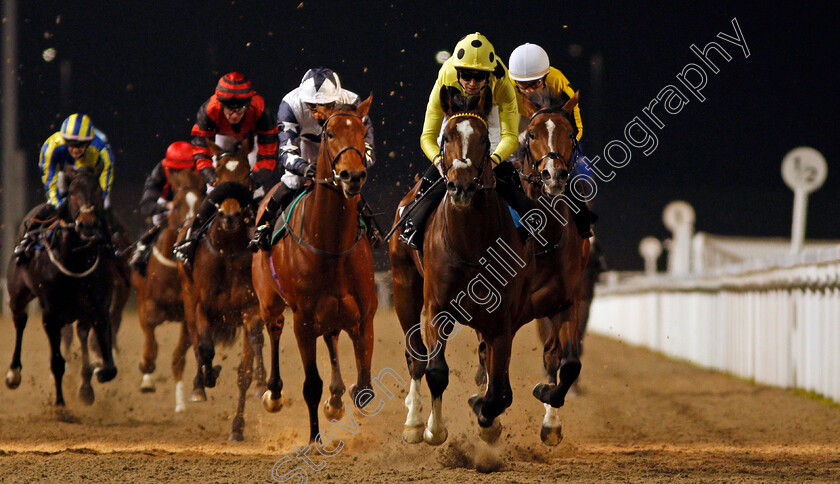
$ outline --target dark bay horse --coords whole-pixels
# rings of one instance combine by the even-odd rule
[[[62,380],[65,368],[65,360],[61,353],[61,329],[78,320],[77,332],[82,348],[82,384],[79,391],[80,399],[88,405],[95,401],[90,379],[94,373],[101,384],[112,380],[117,373],[112,354],[112,336],[109,313],[114,281],[113,274],[113,254],[106,253],[100,238],[103,210],[102,191],[98,179],[101,166],[96,170],[88,167],[76,168],[68,164],[64,171],[69,184],[68,195],[65,201],[58,209],[56,219],[45,228],[46,235],[42,242],[44,249],[37,251],[31,259],[18,265],[13,258],[8,265],[7,280],[11,309],[16,331],[16,343],[11,365],[6,377],[6,385],[13,390],[21,383],[21,342],[27,319],[26,306],[37,297],[42,309],[43,325],[47,333],[51,350],[51,368],[56,390],[55,406],[64,406]],[[91,327],[94,331],[102,356],[102,367],[94,369],[89,360],[88,337]]]
[[[162,229],[153,246],[152,253],[144,275],[137,271],[132,272],[132,283],[137,293],[137,300],[139,321],[145,338],[143,356],[139,367],[143,375],[140,392],[155,392],[155,384],[153,376],[158,347],[154,332],[155,328],[165,321],[178,321],[181,325],[181,333],[173,355],[172,368],[176,384],[176,413],[186,410],[183,376],[186,352],[190,345],[187,327],[185,322],[181,283],[176,262],[172,256],[172,249],[180,228],[185,221],[194,217],[198,205],[204,197],[204,183],[201,177],[195,170],[171,170],[170,175],[170,183],[173,191],[172,208],[168,214],[166,226]]]
[[[364,159],[366,129],[362,119],[367,115],[371,102],[370,97],[357,106],[339,105],[332,110],[318,107],[326,115],[317,162],[316,185],[297,205],[287,222],[288,235],[275,242],[270,253],[258,252],[253,257],[253,282],[260,301],[260,311],[268,327],[271,345],[271,371],[263,403],[268,412],[278,412],[282,407],[282,382],[279,371],[279,339],[284,326],[283,310],[288,306],[294,314],[294,330],[305,372],[303,394],[309,410],[310,441],[314,441],[319,432],[318,408],[323,389],[316,362],[316,339],[323,336],[330,353],[332,368],[331,397],[324,404],[324,411],[328,419],[341,419],[344,411],[341,398],[345,390],[338,367],[336,341],[340,331],[346,331],[354,346],[357,370],[357,384],[350,387],[350,395],[357,408],[363,408],[373,399],[374,393],[371,387],[371,362],[373,347],[373,318],[377,308],[372,255],[368,239],[363,236],[357,214],[360,193],[367,176]],[[261,205],[264,210],[267,196]]]
[[[469,402],[478,418],[481,439],[490,442],[496,441],[501,433],[501,425],[498,418],[512,402],[509,369],[512,339],[522,323],[520,317],[527,299],[526,284],[532,256],[522,244],[505,203],[495,192],[486,118],[492,107],[492,93],[486,88],[479,97],[465,99],[457,89],[443,87],[440,93],[441,104],[448,119],[444,127],[441,166],[445,173],[447,193],[440,205],[429,219],[423,248],[424,258],[422,266],[416,252],[394,238],[390,239],[389,252],[393,272],[395,307],[406,338],[406,358],[412,381],[406,403],[408,410],[403,436],[410,443],[424,441],[432,445],[443,444],[448,434],[442,418],[442,395],[448,384],[449,369],[444,354],[447,339],[463,324],[475,329],[486,348],[487,383],[484,395],[474,395]],[[421,419],[420,379],[424,374],[432,395],[432,411],[426,426]],[[421,337],[420,310],[425,310],[426,345]],[[400,202],[403,207],[412,200],[416,188]]]
[[[265,372],[262,356],[263,338],[263,323],[259,313],[259,304],[251,282],[251,253],[247,248],[253,225],[253,213],[250,203],[250,167],[247,156],[252,148],[247,140],[236,152],[226,152],[212,142],[207,143],[216,160],[217,181],[214,190],[222,190],[226,197],[217,206],[217,212],[210,222],[206,234],[199,242],[191,271],[179,263],[185,314],[191,342],[194,347],[198,367],[194,382],[193,401],[206,400],[204,388],[215,386],[221,367],[213,365],[216,344],[229,344],[234,341],[239,328],[243,328],[243,352],[238,371],[239,400],[229,440],[243,441],[245,396],[252,381],[255,365],[257,385],[264,388]],[[178,237],[185,235],[186,227]]]
[[[541,226],[528,229],[535,235],[528,241],[535,249],[535,273],[530,285],[530,317],[539,318],[544,347],[543,361],[549,383],[537,384],[533,395],[545,404],[546,412],[541,431],[541,440],[548,445],[557,445],[562,439],[559,409],[564,403],[566,394],[580,373],[580,343],[582,336],[580,310],[585,288],[584,271],[589,256],[590,244],[589,239],[582,239],[572,219],[572,203],[568,201],[570,178],[575,161],[576,135],[571,114],[578,101],[577,93],[563,105],[556,103],[541,109],[524,96],[525,113],[529,118],[522,173],[526,194],[538,202]]]

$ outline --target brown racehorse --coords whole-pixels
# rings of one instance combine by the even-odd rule
[[[572,219],[572,205],[567,198],[569,178],[573,168],[576,137],[571,114],[578,101],[577,93],[564,104],[541,109],[524,96],[525,114],[530,118],[522,169],[525,190],[529,197],[539,202],[540,226],[528,229],[535,235],[528,241],[535,249],[535,273],[530,286],[531,316],[538,318],[544,335],[544,365],[548,378],[548,384],[537,384],[533,393],[547,408],[541,431],[541,440],[548,445],[557,445],[562,439],[559,407],[563,405],[567,392],[580,373],[580,343],[582,336],[580,325],[580,311],[584,290],[584,270],[589,256],[590,244],[589,239],[582,239]]]
[[[186,352],[190,345],[184,314],[181,284],[176,262],[172,257],[172,249],[181,226],[185,221],[193,217],[198,206],[204,197],[204,183],[201,177],[195,170],[172,170],[169,175],[170,185],[174,193],[171,210],[167,216],[167,222],[157,238],[152,249],[152,253],[145,272],[145,276],[136,271],[132,272],[132,283],[137,293],[137,299],[139,322],[145,338],[144,349],[140,369],[143,375],[140,391],[145,392],[155,392],[155,384],[153,376],[158,349],[154,333],[155,328],[165,321],[177,321],[181,323],[181,331],[178,343],[173,354],[172,369],[176,384],[176,412],[184,411],[186,401],[184,392],[183,373]]]
[[[51,352],[51,366],[56,392],[55,406],[64,406],[62,383],[66,363],[61,353],[61,328],[78,320],[77,332],[82,348],[82,384],[78,393],[84,403],[92,404],[95,399],[90,377],[96,374],[100,384],[112,380],[117,372],[112,355],[112,335],[108,313],[113,289],[112,254],[108,254],[100,239],[103,210],[102,190],[99,181],[101,165],[95,170],[89,167],[75,168],[69,163],[63,171],[70,182],[66,200],[58,209],[54,222],[44,227],[43,231],[47,235],[39,242],[45,248],[36,252],[31,259],[18,265],[13,258],[8,264],[7,281],[11,310],[16,330],[15,348],[10,368],[6,377],[6,385],[13,390],[21,383],[21,347],[23,332],[26,325],[28,303],[37,297],[42,308],[43,325],[48,336]],[[94,331],[103,358],[102,367],[94,369],[89,360],[88,337],[91,327]]]
[[[179,263],[183,292],[184,309],[191,342],[195,350],[198,370],[194,383],[193,401],[205,400],[204,388],[215,386],[221,367],[213,365],[216,343],[228,344],[234,341],[239,327],[243,328],[243,352],[238,371],[239,400],[229,440],[243,441],[245,396],[252,381],[256,357],[256,378],[259,385],[264,387],[265,371],[262,358],[263,336],[263,323],[259,314],[259,304],[251,283],[251,253],[247,248],[253,223],[252,208],[244,200],[250,201],[250,166],[247,158],[251,147],[247,140],[236,153],[226,152],[211,142],[207,143],[216,160],[217,183],[214,188],[227,196],[217,206],[217,212],[210,222],[206,235],[199,240],[191,272]],[[183,229],[180,238],[186,233]]]
[[[519,316],[526,301],[526,284],[532,255],[523,247],[505,203],[494,189],[495,178],[492,170],[486,118],[492,107],[492,93],[486,88],[479,97],[464,99],[459,90],[443,87],[440,94],[441,104],[448,119],[444,127],[441,166],[444,171],[447,193],[440,205],[429,219],[423,248],[424,256],[422,267],[415,252],[395,238],[390,239],[389,250],[393,273],[395,306],[402,328],[406,335],[406,358],[412,380],[406,403],[408,413],[403,436],[408,443],[424,441],[437,446],[446,440],[448,434],[442,418],[442,395],[448,384],[449,369],[444,356],[446,341],[464,324],[474,329],[486,345],[487,385],[483,396],[475,395],[469,401],[478,418],[481,439],[496,442],[501,432],[499,417],[512,402],[509,369],[512,339],[522,323]],[[420,379],[424,374],[432,395],[432,411],[425,429],[421,417]],[[425,311],[426,339],[430,354],[420,335],[420,309]],[[412,200],[416,188],[400,202],[403,207]]]
[[[368,239],[362,234],[357,214],[360,192],[367,176],[364,159],[366,129],[362,119],[367,115],[371,102],[370,97],[357,106],[339,105],[332,109],[318,108],[327,118],[324,124],[317,162],[316,185],[298,204],[288,220],[288,235],[274,244],[270,253],[260,252],[253,256],[253,280],[260,302],[260,311],[268,327],[271,345],[271,367],[267,390],[263,398],[265,409],[274,413],[282,408],[282,382],[279,371],[279,339],[284,326],[283,310],[288,305],[294,314],[294,330],[305,372],[303,393],[310,415],[310,441],[314,441],[319,432],[318,408],[323,389],[316,362],[316,339],[323,335],[330,352],[333,369],[330,387],[331,397],[323,406],[328,419],[341,419],[344,411],[341,399],[345,389],[338,367],[336,340],[340,330],[347,332],[354,346],[357,370],[357,384],[350,387],[350,395],[356,407],[363,408],[375,396],[371,387],[371,362],[373,346],[373,318],[377,308],[372,256]]]

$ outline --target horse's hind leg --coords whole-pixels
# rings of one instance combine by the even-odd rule
[[[64,322],[52,315],[50,311],[45,311],[43,315],[44,326],[49,340],[51,355],[51,371],[53,375],[56,392],[56,396],[55,405],[61,407],[65,406],[62,387],[62,381],[65,368],[65,361],[60,352],[61,346],[61,329],[64,325]]]
[[[81,347],[82,362],[81,369],[81,376],[82,382],[79,391],[79,398],[87,405],[93,404],[94,400],[94,392],[91,384],[91,380],[93,373],[93,369],[90,363],[88,341],[88,337],[91,326],[89,321],[79,320],[76,324],[76,331]]]
[[[280,411],[284,405],[284,401],[282,393],[283,384],[279,370],[279,341],[284,325],[284,318],[282,314],[282,308],[278,311],[276,316],[272,317],[272,313],[270,309],[266,309],[261,305],[261,315],[266,323],[269,335],[270,347],[270,374],[267,384],[267,388],[262,399],[264,408],[269,412],[274,413]]]
[[[172,363],[172,370],[174,379],[176,383],[175,397],[176,401],[175,412],[182,412],[186,410],[186,398],[183,380],[183,375],[187,351],[191,345],[187,324],[182,321],[180,334],[178,342],[173,352]]]
[[[243,432],[245,423],[244,414],[246,397],[247,391],[252,381],[254,351],[250,339],[250,332],[248,326],[243,326],[242,336],[243,344],[242,357],[238,371],[238,381],[239,395],[235,417],[233,419],[231,432],[229,436],[229,441],[244,441],[244,436]]]
[[[299,349],[305,373],[305,380],[303,386],[303,395],[307,405],[309,414],[310,432],[310,443],[314,442],[319,432],[318,407],[323,389],[323,382],[319,375],[316,359],[316,337],[305,334],[301,331],[297,331],[297,328],[303,326],[296,323],[296,335]]]
[[[344,409],[342,401],[342,397],[346,389],[341,375],[338,357],[338,353],[337,344],[340,331],[330,333],[326,333],[323,337],[329,352],[331,368],[330,398],[324,402],[323,410],[325,417],[329,420],[341,420],[344,415]]]
[[[21,372],[22,368],[21,359],[21,355],[22,339],[28,316],[26,312],[27,305],[35,296],[24,287],[17,287],[15,292],[10,285],[10,306],[13,317],[16,335],[15,342],[15,347],[12,358],[11,364],[6,376],[6,386],[10,389],[15,389],[21,384]]]
[[[261,398],[267,388],[266,379],[266,372],[263,355],[264,339],[263,328],[264,330],[264,321],[258,317],[252,320],[248,333],[248,339],[254,353],[254,372],[255,387],[254,394],[255,398]]]
[[[100,383],[104,383],[113,380],[118,372],[114,362],[112,351],[112,336],[110,320],[107,311],[106,306],[97,316],[93,322],[93,328],[100,351],[102,359],[102,367],[94,369],[94,373]]]

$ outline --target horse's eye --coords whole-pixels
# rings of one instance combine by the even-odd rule
[[[329,130],[327,132],[327,137],[328,139],[332,139],[334,138],[334,134],[333,131]]]
[[[442,141],[445,143],[447,143],[449,140],[449,138],[445,133],[442,137]]]
[[[531,139],[535,139],[536,137],[534,132],[533,131],[529,131],[528,133],[528,137]]]

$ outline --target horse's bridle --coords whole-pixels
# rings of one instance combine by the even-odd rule
[[[481,180],[485,167],[490,156],[490,149],[489,138],[486,144],[485,154],[482,158],[477,174],[472,181],[476,184],[476,191],[494,189],[495,183],[486,186]],[[478,114],[466,112],[453,114],[449,119],[461,117],[472,117],[477,119],[483,123],[486,129],[488,125],[486,120]],[[445,166],[445,147],[446,143],[441,143],[439,155],[441,160],[440,164],[445,174],[452,166]],[[447,185],[453,182],[448,182]]]
[[[355,146],[349,145],[342,147],[334,157],[330,155],[327,137],[327,127],[331,119],[338,116],[353,117],[363,119],[355,113],[343,112],[335,112],[328,117],[324,123],[321,135],[321,149],[325,152],[329,168],[333,175],[331,178],[313,179],[315,183],[324,185],[329,188],[338,190],[338,183],[341,177],[335,170],[335,166],[341,155],[350,150],[355,151],[360,157],[363,163],[365,159],[364,153]]]
[[[568,167],[568,171],[571,172],[575,165],[577,158],[578,151],[577,128],[570,113],[562,108],[558,109],[554,108],[543,108],[534,113],[529,120],[529,129],[531,123],[539,114],[554,113],[563,114],[570,122],[573,128],[572,132],[569,137],[572,141],[572,151],[571,160],[568,160],[559,153],[552,151],[547,153],[537,160],[533,154],[530,147],[530,136],[526,136],[525,145],[525,162],[530,164],[533,173],[526,175],[519,170],[519,175],[521,179],[533,185],[544,185],[549,181],[551,176],[547,170],[540,172],[539,167],[543,160],[547,158],[554,160],[559,159],[565,163]]]

